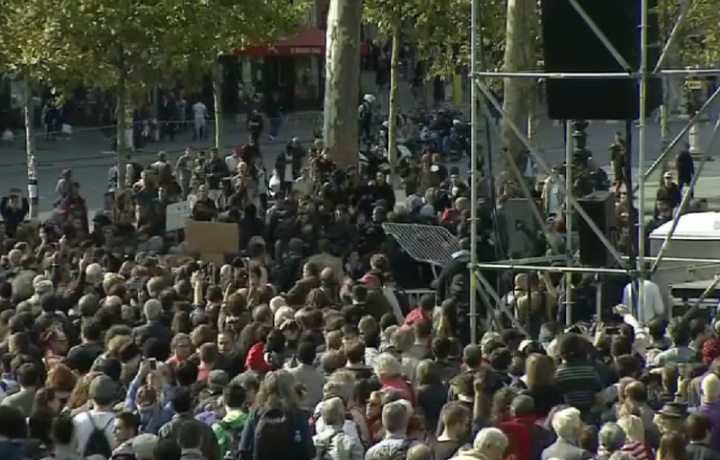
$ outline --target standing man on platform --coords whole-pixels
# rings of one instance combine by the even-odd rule
[[[627,185],[627,179],[625,176],[625,170],[627,161],[626,154],[626,145],[621,133],[617,132],[613,141],[610,147],[611,154],[610,158],[613,174],[616,196],[619,196],[622,187]]]
[[[695,173],[695,168],[694,161],[690,152],[690,148],[689,144],[685,144],[684,148],[679,152],[675,160],[675,168],[677,176],[677,185],[681,193],[684,186],[689,186]],[[692,191],[688,192],[692,194]]]

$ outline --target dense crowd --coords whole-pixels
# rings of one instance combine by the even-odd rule
[[[663,307],[635,314],[622,304],[614,308],[619,326],[563,327],[563,281],[534,273],[497,276],[498,287],[509,280],[504,299],[521,327],[490,327],[490,306],[480,301],[479,344],[469,343],[469,185],[439,152],[428,151],[409,163],[404,183],[408,199],[398,201],[382,170],[338,170],[319,140],[307,152],[295,138],[276,159],[272,175],[265,172],[259,142],[263,123],[258,128],[251,141],[223,158],[218,151],[184,153],[173,166],[164,153],[151,165],[129,164],[113,207],[88,222],[88,210],[70,170],[63,172],[57,185],[57,216],[39,225],[26,221],[28,202],[17,189],[0,202],[4,222],[0,279],[0,452],[1,460],[74,459],[161,460],[449,460],[569,460],[593,458],[619,460],[708,460],[720,457],[720,322],[665,320]],[[229,255],[226,264],[208,263],[185,249],[182,230],[171,235],[166,228],[167,205],[189,199],[192,220],[234,222],[240,229],[239,253]],[[385,222],[430,224],[445,227],[455,236],[458,250],[434,281],[426,268],[410,259],[383,227]],[[497,209],[488,205],[489,192],[480,209],[480,259],[492,260],[508,255],[503,205],[515,192],[499,188]],[[556,183],[528,180],[540,210],[556,220],[550,230],[562,241],[564,211]],[[573,278],[577,318],[590,317],[595,305],[582,302],[583,280]],[[121,174],[115,166],[110,172],[108,192],[115,197]],[[431,286],[435,289],[413,301],[404,289]],[[529,256],[546,253],[539,243]]]

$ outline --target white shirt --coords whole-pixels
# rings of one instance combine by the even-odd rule
[[[73,418],[74,432],[74,439],[76,448],[80,457],[85,457],[84,453],[85,447],[95,427],[102,429],[103,427],[106,436],[111,447],[115,445],[114,428],[114,423],[115,416],[113,412],[100,411],[94,410],[79,413]]]
[[[229,171],[234,174],[237,170],[237,168],[241,161],[241,159],[234,154],[233,154],[226,156],[225,161]]]
[[[643,280],[644,296],[644,309],[642,309],[642,302],[638,302],[637,308],[639,310],[636,317],[639,322],[643,324],[648,324],[651,320],[657,316],[663,316],[665,313],[665,308],[663,298],[659,288],[655,283],[649,280]],[[633,287],[632,283],[628,283],[625,287],[623,293],[623,302],[632,312],[633,306],[633,294],[632,296]]]
[[[320,413],[323,402],[322,401],[316,405],[314,412],[317,416],[315,419],[315,428],[317,434],[322,433],[326,429],[332,429],[332,427],[325,424]],[[343,425],[343,432],[349,436],[353,437],[357,439],[361,439],[357,424],[353,420],[349,420],[345,419]]]
[[[195,120],[197,121],[201,120],[205,120],[207,117],[207,107],[201,102],[196,102],[192,107],[193,112]]]
[[[548,191],[548,208],[547,210],[548,214],[559,214],[559,211],[561,203],[561,194],[559,186],[553,183]]]

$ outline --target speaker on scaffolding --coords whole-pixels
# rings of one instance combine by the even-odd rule
[[[508,246],[507,251],[515,258],[521,258],[530,257],[535,247],[535,235],[537,234],[538,224],[534,216],[532,209],[535,204],[525,198],[513,198],[507,200],[503,207],[506,218],[507,228],[507,237],[506,242]]]
[[[568,0],[541,0],[544,71],[551,73],[621,73],[625,71]],[[635,79],[584,79],[574,78],[556,79],[548,78],[545,84],[549,118],[559,120],[635,120],[639,118],[639,82]],[[589,17],[635,72],[640,64],[640,10],[641,0],[575,0]],[[648,0],[647,55],[647,72],[652,72],[659,58],[662,48],[659,38],[658,16],[656,10],[657,0]],[[662,86],[660,78],[652,77],[647,79],[646,106],[648,113],[659,107],[662,102]]]
[[[611,231],[615,226],[615,205],[614,196],[611,192],[597,191],[578,200],[580,205],[606,238],[610,240]],[[583,266],[598,267],[606,267],[612,264],[611,255],[606,247],[584,218],[578,215],[577,220],[579,240],[580,261]]]

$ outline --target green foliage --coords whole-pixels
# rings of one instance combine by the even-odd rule
[[[720,21],[720,0],[687,0],[691,2],[686,18],[680,29],[669,59],[665,67],[681,67],[685,66],[714,67],[720,59],[720,36],[713,32]],[[659,0],[658,5],[655,10],[658,16],[662,41],[664,44],[681,12],[684,1],[668,0]]]
[[[282,33],[292,33],[299,27],[307,9],[307,0],[293,3],[280,0],[0,0],[0,64],[12,71],[23,69],[30,72],[33,78],[66,88],[81,84],[91,87],[116,90],[121,78],[129,94],[139,97],[158,84],[174,82],[177,77],[195,69],[204,75],[220,54],[250,45],[269,42]]]
[[[183,62],[178,65],[197,77],[203,75],[217,62],[217,56],[253,45],[271,44],[280,36],[292,35],[300,29],[310,6],[310,0],[292,2],[287,0],[202,0],[198,1],[186,0],[183,29],[185,33],[178,44],[180,48],[177,58]]]
[[[420,59],[431,62],[430,75],[451,75],[469,66],[471,0],[365,0],[364,21],[378,27],[382,40],[386,39],[392,32],[393,27],[399,28],[402,34],[411,40],[418,49]],[[480,31],[484,48],[485,69],[499,69],[502,65],[505,30],[506,0],[481,0]]]
[[[48,18],[45,8],[46,4],[45,0],[1,0],[0,5],[0,66],[6,71],[19,77],[22,72],[35,79],[46,79],[53,75],[59,75],[66,67],[62,58],[61,33],[59,25],[54,18]]]

